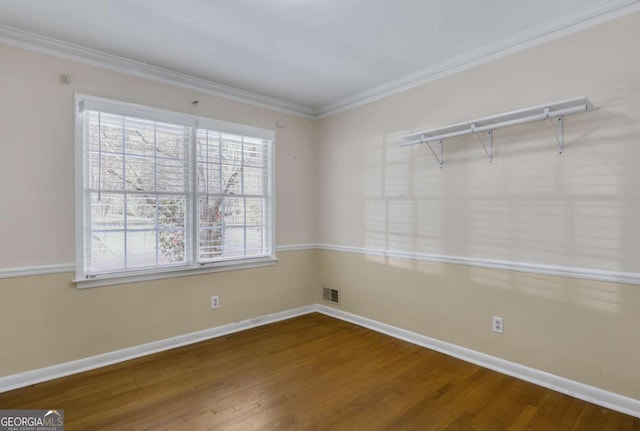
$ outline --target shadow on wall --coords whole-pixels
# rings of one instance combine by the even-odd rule
[[[639,162],[640,120],[624,114],[633,111],[628,102],[602,102],[603,108],[578,116],[567,117],[565,121],[565,154],[559,156],[555,139],[546,123],[540,122],[494,131],[494,161],[489,164],[483,149],[473,135],[445,141],[444,168],[440,169],[428,148],[423,145],[400,147],[398,138],[386,137],[369,142],[366,151],[364,243],[368,250],[389,251],[430,256],[447,256],[617,271],[640,272],[637,266],[639,229],[632,220],[639,220],[638,192],[634,190],[634,167]],[[557,301],[568,301],[599,310],[615,313],[619,311],[617,288],[607,287],[581,290],[578,298],[551,284],[548,277],[505,271],[480,271],[469,271],[469,276],[480,285],[519,290],[530,295]],[[413,270],[439,271],[440,265],[420,265],[418,260],[369,255],[369,259],[402,269]]]

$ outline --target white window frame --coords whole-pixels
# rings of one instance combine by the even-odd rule
[[[214,272],[245,269],[277,264],[275,241],[275,131],[271,130],[233,123],[140,105],[83,94],[75,93],[74,101],[75,139],[75,234],[76,274],[74,282],[77,288],[85,288],[128,283]],[[88,153],[84,139],[84,124],[83,113],[84,109],[186,126],[192,130],[189,146],[190,173],[195,171],[195,152],[193,147],[197,144],[194,138],[196,129],[207,129],[226,133],[260,138],[271,142],[268,148],[268,178],[267,219],[266,224],[270,254],[258,257],[225,258],[210,262],[198,262],[195,251],[198,235],[198,228],[196,220],[197,191],[193,180],[188,199],[186,235],[190,235],[191,240],[187,242],[185,237],[185,248],[188,243],[192,245],[186,263],[95,275],[86,274],[86,239],[88,220],[87,214],[89,197],[87,179]]]

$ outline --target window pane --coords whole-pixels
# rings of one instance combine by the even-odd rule
[[[198,144],[198,162],[206,162],[215,163],[217,166],[220,162],[221,158],[220,133],[205,130],[199,130],[197,134]]]
[[[242,147],[242,138],[238,136],[222,134],[221,137],[221,155],[222,157],[221,162],[226,164],[241,165],[243,160]]]
[[[92,192],[90,196],[90,230],[124,230],[124,199],[122,195],[116,194]]]
[[[261,140],[254,139],[248,138],[244,138],[244,162],[245,166],[255,166],[260,167],[264,165],[263,154],[264,156],[264,146]]]
[[[158,224],[160,229],[167,229],[184,228],[186,223],[186,197],[182,196],[160,196],[158,199],[157,209],[158,213]]]
[[[89,153],[89,187],[94,190],[123,190],[124,186],[124,172],[123,155],[94,152]]]
[[[186,261],[185,248],[186,218],[187,201],[185,196],[161,196],[158,201],[158,225],[160,230],[159,237],[160,257],[160,263],[173,263]]]
[[[90,256],[88,267],[90,272],[98,272],[124,268],[125,262],[125,243],[123,231],[91,231],[90,246],[89,252]]]
[[[150,266],[154,266],[157,262],[156,255],[156,231],[127,231],[127,267],[130,268]]]
[[[90,226],[91,234],[87,267],[94,272],[117,271],[129,268],[146,267],[185,261],[185,236],[188,192],[190,188],[188,165],[188,135],[186,127],[115,115],[87,111],[88,125],[88,185],[93,190],[90,195]],[[176,196],[163,193],[182,193]],[[111,194],[107,190],[121,192]]]
[[[225,226],[243,226],[245,223],[244,198],[224,198],[223,209],[224,207],[224,222]]]
[[[266,224],[265,217],[265,198],[246,198],[246,214],[247,220],[246,222],[248,226],[262,226]]]
[[[244,228],[228,228],[223,231],[224,244],[223,245],[223,256],[225,257],[244,256]]]
[[[264,180],[264,176],[265,172],[264,169],[247,167],[244,170],[244,193],[250,195],[261,195],[265,194]]]
[[[154,122],[127,117],[123,120],[125,139],[125,153],[132,155],[139,155],[151,157],[155,157],[155,126]]]
[[[219,227],[222,225],[223,221],[222,213],[223,209],[222,208],[223,198],[219,196],[201,195],[199,198],[198,213],[200,226],[204,228]]]
[[[198,192],[207,194],[212,193],[221,193],[222,189],[221,174],[221,165],[214,163],[199,163],[198,165],[197,176]]]
[[[222,250],[222,229],[213,228],[211,229],[200,229],[200,244],[199,251],[200,249],[199,258],[201,260],[211,260],[221,256]]]
[[[156,196],[127,195],[126,200],[126,225],[127,229],[156,229]]]
[[[221,168],[222,175],[221,179],[222,193],[227,194],[242,194],[242,166],[230,165],[222,165]]]
[[[167,124],[165,123],[156,123],[156,153],[158,157],[180,160],[188,160],[188,154],[186,144],[188,141],[188,129],[181,126]]]
[[[262,139],[209,131],[199,130],[198,135],[198,164],[196,176],[199,221],[201,229],[199,259],[204,260],[226,259],[231,257],[258,256],[271,252],[266,249],[267,207],[266,201],[268,168],[268,143]]]
[[[155,191],[155,158],[130,156],[126,156],[125,163],[125,186],[126,190],[135,191]]]
[[[177,263],[186,262],[185,247],[185,229],[175,229],[173,230],[159,230],[159,264]]]
[[[247,240],[247,255],[258,255],[266,253],[265,247],[266,241],[265,242],[264,229],[262,228],[248,228],[246,232]]]
[[[186,166],[187,166],[186,162],[180,160],[156,159],[156,172],[157,192],[186,192],[189,186]]]
[[[85,114],[89,122],[89,140],[88,147],[90,151],[100,151],[106,153],[114,153],[121,154],[123,151],[123,144],[124,138],[122,124],[122,117],[115,115],[108,114],[91,111],[86,111]]]

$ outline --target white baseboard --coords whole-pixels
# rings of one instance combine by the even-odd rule
[[[298,316],[315,312],[315,306],[310,305],[228,324],[191,333],[152,342],[94,356],[21,373],[0,378],[0,393],[19,388],[90,370],[148,355],[238,332]]]
[[[512,362],[370,319],[321,304],[315,304],[224,325],[94,356],[0,378],[0,393],[46,381],[106,366],[136,358],[238,332],[302,315],[316,312],[358,325],[471,363],[526,381],[614,410],[640,418],[640,401]]]
[[[598,388],[499,358],[439,340],[380,322],[324,305],[316,304],[316,311],[325,315],[333,317],[430,349],[528,382],[586,401],[636,417],[640,417],[640,401]]]

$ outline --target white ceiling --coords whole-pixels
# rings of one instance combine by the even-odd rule
[[[430,76],[566,28],[639,2],[634,0],[266,0],[48,0],[2,0],[0,4],[0,25],[88,48],[226,86],[285,102],[299,112],[321,114],[420,80]]]

